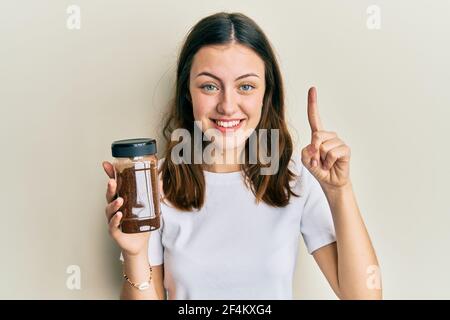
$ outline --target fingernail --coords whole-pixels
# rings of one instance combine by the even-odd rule
[[[311,163],[312,167],[316,167],[317,166],[317,162],[314,158]]]

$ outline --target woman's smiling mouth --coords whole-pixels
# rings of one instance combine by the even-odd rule
[[[240,128],[245,120],[246,119],[210,119],[214,125],[214,127],[222,132],[236,131],[236,130]]]

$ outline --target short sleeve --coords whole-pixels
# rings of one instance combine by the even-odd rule
[[[317,180],[300,161],[301,171],[301,180],[304,185],[305,197],[306,197],[300,223],[300,231],[302,235],[309,254],[326,245],[336,241],[335,230],[331,211],[326,196]]]
[[[148,258],[150,266],[154,266],[163,264],[164,260],[164,252],[162,242],[162,235],[161,226],[160,228],[156,230],[151,232],[151,234],[149,238],[148,253]],[[122,252],[119,259],[124,262]]]

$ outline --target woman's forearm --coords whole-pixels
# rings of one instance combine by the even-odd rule
[[[348,184],[340,188],[324,190],[331,209],[336,233],[338,260],[338,275],[340,296],[344,299],[382,299],[381,279],[377,257],[359,210],[350,180]]]
[[[125,273],[128,277],[133,283],[141,283],[149,280],[150,274],[148,259],[147,253],[142,255],[134,256],[130,256],[124,255],[124,263],[123,267]],[[120,295],[120,299],[125,300],[159,300],[159,298],[154,287],[154,281],[150,281],[150,287],[146,290],[141,291],[136,288],[132,287],[126,280],[124,280],[121,293]]]

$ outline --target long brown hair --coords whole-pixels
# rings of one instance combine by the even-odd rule
[[[176,129],[181,128],[186,129],[193,136],[195,122],[189,91],[189,76],[194,56],[201,47],[208,45],[226,45],[234,42],[248,47],[258,54],[265,64],[265,79],[266,85],[260,122],[254,130],[267,129],[268,135],[267,141],[270,145],[270,129],[279,129],[279,158],[274,160],[279,162],[278,173],[271,175],[260,175],[260,169],[265,166],[258,159],[256,164],[248,162],[249,148],[249,140],[245,141],[245,163],[240,166],[248,186],[255,196],[257,202],[262,201],[273,207],[285,207],[289,202],[291,195],[298,196],[291,189],[289,183],[296,176],[287,168],[293,152],[293,143],[285,122],[285,113],[283,83],[277,60],[269,42],[262,30],[253,20],[241,13],[229,13],[221,12],[206,17],[199,21],[189,32],[181,50],[178,60],[175,96],[163,128],[163,135],[167,146],[163,163],[160,170],[162,179],[164,196],[173,206],[182,211],[190,211],[201,208],[204,204],[205,190],[205,180],[201,164],[196,164],[192,160],[189,165],[185,163],[177,164],[173,163],[171,156],[172,148],[180,142],[171,140],[172,132]],[[192,148],[199,147],[192,142]],[[207,143],[203,142],[201,148],[204,148]]]

